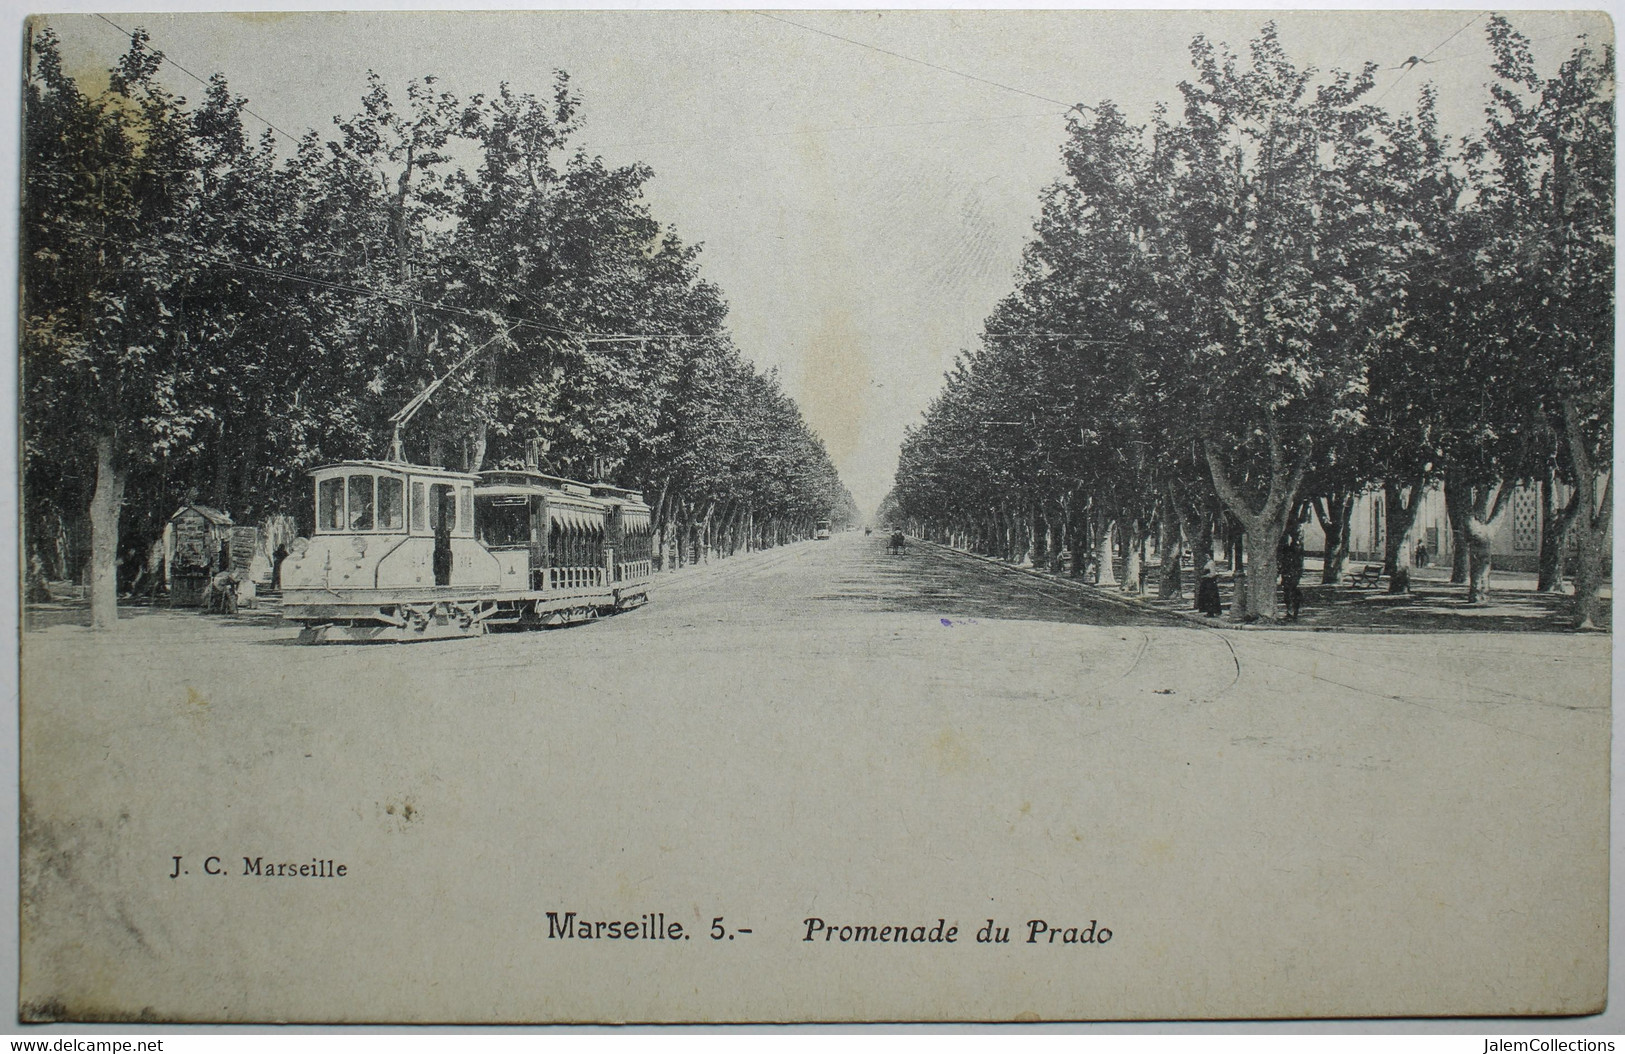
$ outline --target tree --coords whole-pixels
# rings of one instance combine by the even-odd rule
[[[1385,231],[1368,204],[1368,187],[1381,159],[1374,147],[1378,112],[1360,101],[1373,85],[1374,63],[1355,75],[1339,71],[1310,91],[1316,71],[1292,66],[1270,25],[1266,25],[1243,70],[1235,57],[1200,38],[1191,46],[1197,81],[1184,83],[1183,166],[1173,233],[1189,266],[1185,288],[1199,290],[1210,302],[1193,337],[1194,372],[1205,384],[1184,393],[1199,422],[1202,448],[1220,499],[1245,530],[1248,573],[1244,598],[1247,617],[1274,618],[1276,613],[1276,553],[1317,447],[1358,419],[1373,301],[1363,280],[1384,261]]]
[[[37,487],[43,462],[95,464],[94,486],[90,496],[92,622],[108,629],[117,619],[118,523],[131,468],[193,443],[201,415],[180,398],[197,366],[179,353],[175,323],[179,310],[176,274],[165,246],[179,241],[197,169],[183,101],[164,90],[154,77],[162,58],[137,30],[102,93],[88,96],[62,69],[56,38],[48,31],[34,40],[25,119],[24,233],[23,376],[33,426],[27,446]]]
[[[981,349],[962,355],[921,425],[907,434],[893,496],[898,509],[928,529],[1013,558],[1060,507],[1075,555],[1089,535],[1109,583],[1114,532],[1128,526],[1128,575],[1142,539],[1159,523],[1165,570],[1186,534],[1206,550],[1215,519],[1246,544],[1246,579],[1235,607],[1244,617],[1274,617],[1276,544],[1312,508],[1327,532],[1326,582],[1338,580],[1355,497],[1375,486],[1384,490],[1391,589],[1403,590],[1421,496],[1442,478],[1472,603],[1488,590],[1491,529],[1519,483],[1548,470],[1572,490],[1562,523],[1590,516],[1588,582],[1597,581],[1607,520],[1598,466],[1609,462],[1612,391],[1612,54],[1581,47],[1551,82],[1535,78],[1520,36],[1491,19],[1498,74],[1486,137],[1457,146],[1439,132],[1432,87],[1423,87],[1415,112],[1392,116],[1366,100],[1376,67],[1324,75],[1292,65],[1267,25],[1244,60],[1198,37],[1178,123],[1159,110],[1148,129],[1130,128],[1109,102],[1069,119],[1065,177],[1048,189],[1013,291],[989,319]]]
[[[1498,15],[1487,26],[1498,80],[1493,84],[1483,151],[1490,164],[1482,205],[1498,233],[1495,262],[1500,278],[1499,322],[1525,367],[1515,379],[1532,400],[1525,412],[1528,431],[1560,435],[1566,457],[1555,460],[1553,476],[1566,479],[1572,495],[1557,524],[1559,535],[1572,523],[1579,551],[1573,616],[1578,627],[1594,626],[1601,614],[1598,597],[1606,538],[1611,525],[1612,472],[1598,485],[1612,454],[1614,303],[1614,54],[1610,44],[1596,48],[1583,39],[1553,77],[1543,80],[1535,71],[1527,41]]]
[[[581,103],[562,72],[547,100],[500,89],[461,102],[424,76],[395,95],[374,75],[354,116],[335,119],[336,136],[306,135],[279,161],[269,131],[254,142],[242,127],[247,104],[216,76],[196,109],[164,91],[157,76],[163,60],[138,30],[104,90],[89,92],[64,73],[52,35],[32,41],[26,119],[23,371],[25,389],[24,474],[31,534],[70,536],[91,510],[96,623],[116,618],[114,566],[120,515],[135,532],[155,536],[177,497],[199,496],[247,518],[307,509],[305,470],[318,463],[390,453],[389,417],[436,377],[445,380],[405,437],[405,457],[466,468],[523,464],[538,439],[550,444],[548,468],[576,475],[610,470],[651,492],[663,524],[678,521],[710,551],[810,535],[816,520],[856,516],[828,456],[772,375],[759,374],[729,339],[722,293],[700,276],[699,251],[652,217],[642,194],[653,173],[644,165],[612,167],[577,144]],[[473,169],[460,164],[459,142],[476,147]]]

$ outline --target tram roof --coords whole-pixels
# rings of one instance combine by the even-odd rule
[[[571,505],[601,511],[605,508],[605,503],[590,496],[571,493],[555,487],[538,484],[498,484],[482,483],[475,492],[480,497],[496,497],[539,496],[545,498],[550,504]]]
[[[591,483],[558,476],[531,469],[490,469],[479,474],[489,484],[521,484],[554,487],[562,489],[567,486],[585,489],[597,498],[616,498],[642,502],[641,492],[605,483]]]
[[[470,482],[477,482],[479,478],[477,474],[447,469],[442,467],[390,461],[358,459],[341,461],[318,466],[308,470],[308,474],[313,475],[335,469],[365,469],[371,471],[383,471],[400,474],[430,475]]]
[[[619,507],[630,523],[647,526],[653,511],[640,500],[616,497],[589,497],[538,484],[500,484],[482,483],[476,490],[476,497],[483,498],[543,497],[547,502],[549,508],[555,516],[562,510],[571,509],[600,517],[609,509]]]

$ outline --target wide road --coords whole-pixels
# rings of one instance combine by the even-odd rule
[[[1605,983],[1609,640],[1553,634],[1327,634],[1172,623],[1081,591],[918,544],[891,557],[881,535],[844,534],[663,575],[649,607],[579,628],[400,646],[298,646],[276,621],[162,613],[129,619],[106,638],[67,625],[24,634],[24,1001],[38,1014],[253,1020],[955,1019],[1489,1013],[1587,1009]],[[620,942],[549,936],[548,910],[606,921],[663,913],[692,939]],[[808,925],[936,924],[957,924],[957,943],[864,944],[805,939]],[[336,860],[347,875],[330,879],[245,876],[245,862]],[[1033,921],[1113,933],[1109,943],[1028,942]],[[1012,934],[1008,944],[974,940],[989,919]]]

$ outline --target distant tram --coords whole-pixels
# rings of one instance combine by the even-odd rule
[[[501,470],[470,474],[397,461],[344,461],[312,470],[316,527],[310,539],[297,538],[281,568],[282,616],[300,624],[300,641],[406,641],[472,636],[497,628],[538,628],[594,619],[646,603],[652,574],[652,514],[637,492],[603,484],[586,484],[530,470]]]
[[[827,520],[816,520],[814,537],[818,540],[828,540],[831,536],[831,521]]]

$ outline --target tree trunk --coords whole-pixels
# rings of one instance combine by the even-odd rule
[[[1453,489],[1463,500],[1463,528],[1466,535],[1468,554],[1468,603],[1484,603],[1488,596],[1492,558],[1491,539],[1494,525],[1510,501],[1515,486],[1509,481],[1497,483],[1459,485]],[[1447,492],[1447,506],[1452,495]]]
[[[1035,502],[1032,507],[1031,517],[1032,529],[1031,562],[1034,569],[1042,569],[1048,555],[1048,542],[1049,520],[1041,505]]]
[[[96,480],[89,511],[92,535],[90,589],[92,628],[99,630],[111,630],[117,620],[117,575],[118,523],[125,483],[125,474],[115,467],[113,451],[114,438],[110,435],[99,435],[96,440],[97,467]]]
[[[1565,578],[1563,564],[1570,533],[1580,509],[1580,488],[1576,488],[1566,505],[1559,503],[1557,473],[1554,465],[1541,482],[1541,534],[1537,592],[1548,593],[1563,592]]]
[[[742,507],[738,505],[727,505],[722,520],[722,526],[720,534],[719,552],[722,557],[730,557],[736,554],[739,548],[738,535],[738,527],[742,517]]]
[[[1193,550],[1193,562],[1198,572],[1207,561],[1213,557],[1214,525],[1212,515],[1205,510],[1200,513]]]
[[[1405,499],[1405,489],[1398,481],[1390,479],[1384,481],[1384,515],[1386,522],[1383,572],[1389,576],[1389,594],[1401,594],[1410,592],[1410,572],[1411,556],[1415,549],[1413,533],[1425,491],[1425,477],[1419,476],[1409,484],[1409,503]]]
[[[1355,496],[1351,488],[1335,488],[1330,494],[1314,500],[1312,506],[1324,536],[1322,584],[1336,584],[1340,581],[1349,548],[1349,529]]]
[[[1118,585],[1114,567],[1114,556],[1115,520],[1102,517],[1096,537],[1096,550],[1095,554],[1097,570],[1096,585],[1104,587]]]
[[[1467,528],[1467,521],[1469,514],[1468,497],[1463,484],[1454,481],[1447,475],[1445,485],[1446,510],[1451,532],[1452,544],[1452,571],[1450,580],[1451,584],[1465,584],[1468,580],[1471,548]]]
[[[210,503],[216,508],[223,511],[229,511],[229,470],[233,459],[229,454],[225,418],[217,419],[214,451],[215,459],[213,477],[210,489]]]
[[[1563,405],[1566,435],[1576,478],[1576,500],[1579,508],[1573,525],[1577,528],[1577,563],[1572,617],[1575,628],[1583,630],[1594,629],[1600,624],[1606,609],[1599,596],[1608,539],[1611,526],[1613,472],[1611,467],[1599,501],[1596,492],[1597,475],[1594,461],[1581,427],[1577,408],[1573,400],[1565,399]]]
[[[1356,498],[1355,494],[1352,490],[1344,496],[1340,509],[1339,528],[1339,541],[1334,556],[1335,561],[1333,583],[1337,582],[1341,577],[1348,561],[1352,540],[1352,520]]]
[[[1605,500],[1598,512],[1587,518],[1605,523],[1600,529],[1594,526],[1580,530],[1577,539],[1577,561],[1573,607],[1573,623],[1576,629],[1589,630],[1599,627],[1608,608],[1599,597],[1600,586],[1604,578],[1604,559],[1607,554],[1607,533],[1606,522],[1611,512],[1607,493],[1611,488],[1611,477],[1605,489]]]
[[[664,519],[665,505],[665,485],[663,484],[651,517],[651,530],[657,538],[652,547],[651,558],[654,571],[665,570],[665,552],[666,528]]]
[[[1279,617],[1277,590],[1279,574],[1279,553],[1284,527],[1284,522],[1281,531],[1267,525],[1260,531],[1246,530],[1242,539],[1246,555],[1245,566],[1236,582],[1236,617],[1249,621],[1255,618],[1274,619]]]
[[[1276,568],[1278,548],[1288,521],[1296,507],[1296,496],[1307,468],[1307,449],[1298,450],[1289,471],[1284,450],[1276,435],[1274,418],[1269,415],[1269,425],[1271,470],[1269,487],[1262,505],[1256,510],[1250,507],[1230,480],[1221,451],[1212,441],[1204,441],[1204,449],[1216,489],[1222,502],[1243,525],[1247,562],[1244,584],[1238,581],[1234,607],[1243,618],[1278,619]]]
[[[1140,592],[1141,547],[1143,536],[1140,519],[1133,519],[1124,539],[1125,547],[1124,572],[1121,588],[1125,593],[1136,594]]]
[[[1465,525],[1467,538],[1469,585],[1468,603],[1482,603],[1487,599],[1492,561],[1490,529],[1488,524],[1476,518],[1469,518]]]
[[[1171,483],[1167,491],[1164,508],[1160,520],[1159,554],[1161,562],[1158,593],[1161,599],[1177,599],[1183,597],[1181,571],[1185,518],[1179,508]]]
[[[477,425],[469,438],[466,471],[472,473],[477,473],[482,470],[485,460],[488,442],[488,433],[489,427],[487,422],[481,421]]]
[[[1068,536],[1067,545],[1071,557],[1068,573],[1071,578],[1077,579],[1082,577],[1086,563],[1087,541],[1085,537],[1085,526],[1087,515],[1085,510],[1071,509],[1069,513],[1067,527]]]
[[[688,502],[683,500],[678,502],[673,511],[673,541],[672,562],[674,569],[680,569],[686,565],[687,561],[688,530],[691,519]]]

